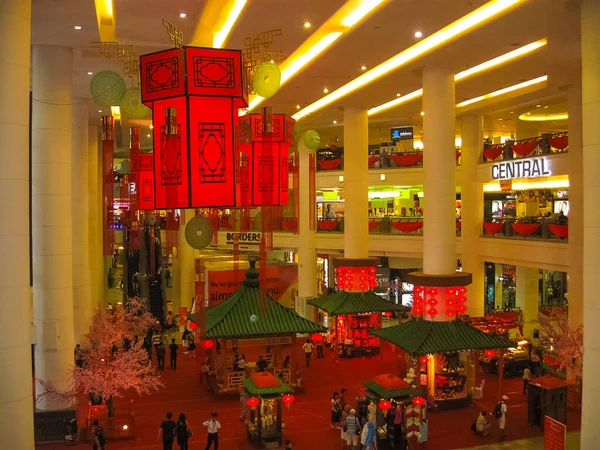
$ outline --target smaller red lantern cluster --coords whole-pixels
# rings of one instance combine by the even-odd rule
[[[374,266],[368,267],[350,267],[340,266],[336,268],[336,281],[339,290],[344,290],[352,292],[363,292],[376,287],[376,269]]]
[[[282,402],[287,405],[288,405],[294,402],[295,401],[295,397],[292,395],[290,394],[286,394],[282,396]]]
[[[440,293],[439,289],[435,287],[430,287],[426,288],[421,286],[415,286],[413,292],[413,314],[420,315],[427,314],[433,318],[439,313],[438,308],[439,303],[438,296]],[[445,314],[449,317],[454,317],[460,314],[464,314],[467,310],[466,302],[467,298],[465,295],[467,290],[463,285],[456,287],[449,287],[445,289]]]
[[[416,315],[422,315],[424,311],[424,288],[421,286],[414,286],[413,307],[413,313]]]
[[[427,312],[432,318],[438,314],[438,311],[436,307],[438,304],[437,296],[439,292],[437,288],[433,287],[434,288],[428,288],[427,290],[427,294],[429,297],[428,301],[427,299],[427,304],[429,308]]]

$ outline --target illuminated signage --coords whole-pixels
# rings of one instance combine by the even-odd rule
[[[413,126],[408,126],[406,127],[394,127],[390,129],[391,141],[413,140]]]
[[[550,163],[545,157],[533,157],[535,158],[520,159],[500,162],[496,163],[491,166],[491,175],[493,180],[507,180],[527,178],[534,178],[548,176],[552,175],[550,168]]]
[[[249,244],[256,245],[260,244],[261,237],[261,233],[251,232],[228,232],[226,235],[227,244],[232,244],[236,243],[243,244]]]

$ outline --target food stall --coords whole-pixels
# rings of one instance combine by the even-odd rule
[[[256,362],[260,354],[268,363],[267,371],[291,386],[297,386],[296,334],[326,333],[327,328],[303,318],[292,309],[286,307],[259,288],[259,273],[255,268],[255,261],[251,261],[242,286],[230,297],[219,304],[206,310],[205,319],[205,338],[198,345],[206,350],[211,375],[208,388],[219,398],[237,396],[237,390],[241,384],[257,370]],[[245,355],[246,369],[239,369],[236,363],[236,356]],[[195,314],[192,320],[203,330],[199,315]]]
[[[294,400],[294,390],[280,379],[267,372],[259,372],[244,380],[244,391],[241,395],[249,408],[244,419],[248,440],[258,448],[272,448],[276,442],[278,449],[282,444],[283,430],[285,426],[282,420],[282,404],[290,405]]]
[[[371,334],[395,345],[417,359],[419,383],[433,398],[440,409],[449,409],[468,405],[476,385],[477,350],[508,348],[514,346],[512,342],[502,337],[484,333],[458,318],[451,321],[437,322],[420,319],[412,319],[397,326],[371,331]]]

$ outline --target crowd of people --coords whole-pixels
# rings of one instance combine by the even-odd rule
[[[376,410],[370,409],[366,397],[360,395],[356,400],[356,407],[352,407],[346,399],[347,389],[342,388],[340,393],[334,391],[331,401],[331,419],[330,428],[341,430],[342,448],[350,450],[356,449],[371,450],[376,449]]]
[[[158,432],[157,441],[162,441],[163,445],[163,450],[172,450],[175,442],[179,446],[179,450],[188,450],[189,439],[192,437],[192,430],[184,413],[180,413],[177,421],[174,421],[172,412],[166,412],[166,419],[161,422]],[[219,442],[218,435],[221,425],[217,418],[218,414],[214,411],[208,420],[204,421],[203,424],[207,429],[208,433],[207,444],[205,449],[210,450],[214,445],[214,450],[218,450]]]

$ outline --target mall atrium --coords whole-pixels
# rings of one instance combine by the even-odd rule
[[[358,449],[561,448],[600,449],[600,344],[600,306],[594,281],[600,272],[600,0],[0,0],[0,188],[0,251],[7,257],[0,267],[0,449],[15,450],[74,448],[139,449],[204,448],[238,449],[271,448],[310,450]]]

